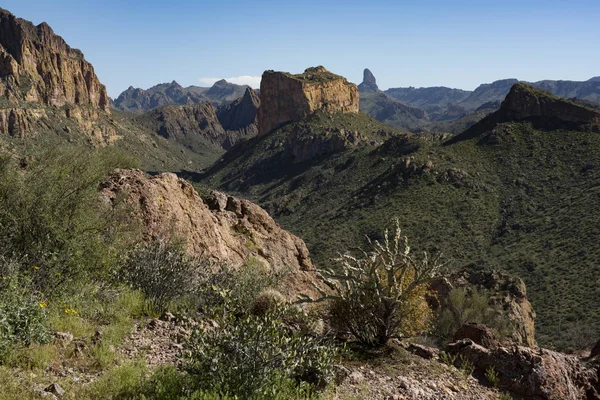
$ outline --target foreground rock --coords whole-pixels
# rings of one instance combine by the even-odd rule
[[[493,369],[498,376],[498,385],[500,389],[527,399],[561,400],[598,399],[598,369],[591,364],[585,364],[576,356],[568,355],[545,349],[534,349],[514,344],[506,346],[501,346],[494,340],[481,333],[486,331],[479,327],[467,326],[458,331],[456,338],[466,337],[448,345],[448,352],[456,356],[459,365],[467,361],[473,364],[476,376],[483,377]],[[479,343],[474,342],[479,338]]]
[[[170,172],[151,177],[138,170],[116,170],[101,189],[102,196],[109,204],[122,194],[131,206],[134,217],[142,222],[146,241],[172,237],[187,238],[187,251],[192,254],[203,256],[218,263],[225,263],[233,267],[241,267],[252,258],[260,262],[272,272],[287,272],[282,289],[290,298],[301,292],[311,292],[313,276],[312,265],[307,247],[301,239],[280,228],[265,210],[249,201],[240,199],[218,192],[214,192],[204,201],[189,183]]]
[[[329,113],[341,112],[346,113],[359,113],[359,99],[358,88],[344,78],[327,71],[323,66],[305,69],[304,73],[295,75],[284,72],[268,71],[263,72],[260,90],[260,96],[261,106],[258,112],[259,135],[265,134],[288,122],[299,120],[319,110]]]

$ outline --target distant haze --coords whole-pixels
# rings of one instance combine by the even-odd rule
[[[45,21],[72,46],[82,50],[113,98],[130,86],[147,88],[159,83],[175,80],[184,86],[205,85],[222,78],[232,82],[258,87],[262,72],[268,69],[301,72],[308,66],[322,65],[356,83],[361,82],[363,68],[368,67],[375,74],[380,88],[411,86],[446,86],[472,90],[479,84],[505,78],[535,81],[546,79],[584,80],[600,75],[600,53],[596,52],[600,29],[600,2],[593,0],[562,1],[542,0],[490,2],[425,0],[419,2],[374,0],[370,2],[350,0],[258,1],[205,1],[177,0],[170,2],[147,0],[89,2],[70,0],[4,0],[2,7],[36,24]]]

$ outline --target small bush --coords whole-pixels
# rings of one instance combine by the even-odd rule
[[[0,258],[0,363],[6,360],[14,346],[20,344],[29,345],[33,343],[48,343],[52,337],[47,322],[47,304],[31,287],[30,279],[22,275],[19,271],[21,267],[18,263]]]
[[[129,159],[113,149],[93,150],[75,147],[61,147],[35,155],[24,169],[9,157],[0,158],[0,255],[21,260],[25,273],[34,265],[38,268],[32,279],[38,289],[48,293],[75,281],[106,277],[115,264],[119,254],[127,247],[134,236],[125,216],[126,207],[121,202],[109,208],[99,201],[98,188],[113,168],[134,165]]]
[[[302,301],[313,302],[330,301],[331,325],[339,330],[349,332],[362,344],[370,346],[382,346],[392,337],[413,335],[427,329],[431,311],[426,300],[429,282],[439,275],[443,265],[438,257],[431,259],[426,252],[420,259],[411,255],[407,237],[402,235],[397,221],[392,239],[386,229],[383,242],[372,242],[373,250],[359,258],[349,255],[344,255],[337,259],[341,269],[341,274],[330,270],[321,272],[321,277],[326,285],[333,289],[333,295],[317,288],[323,296],[315,301],[304,295]]]
[[[493,388],[498,389],[500,378],[498,373],[493,366],[489,366],[486,370],[485,375],[486,378],[490,384]]]
[[[438,311],[437,323],[435,329],[435,333],[440,343],[444,344],[448,343],[456,332],[463,324],[471,322],[483,324],[491,328],[500,339],[506,336],[511,332],[510,323],[498,308],[490,305],[490,298],[488,293],[484,291],[480,291],[476,289],[468,290],[464,288],[456,288],[451,290],[446,301],[442,302],[440,309]]]
[[[159,311],[164,311],[169,303],[191,293],[196,289],[198,272],[203,269],[202,264],[198,259],[186,255],[179,245],[162,241],[158,241],[141,245],[128,255],[119,273],[119,279],[129,284],[132,288],[142,291],[155,308]]]
[[[225,265],[213,268],[204,268],[198,286],[197,305],[204,314],[211,314],[225,306],[225,299],[227,308],[232,312],[245,314],[251,311],[257,298],[263,293],[277,286],[288,271],[284,270],[275,274],[256,258],[251,257],[246,264],[235,269]]]
[[[195,331],[189,343],[189,356],[186,369],[191,375],[196,377],[201,389],[217,388],[223,396],[235,396],[246,399],[277,399],[283,390],[288,390],[296,382],[300,384],[298,389],[309,396],[312,392],[314,386],[323,387],[332,375],[334,350],[316,338],[301,334],[288,327],[285,321],[289,309],[284,306],[262,316],[248,315],[237,319],[232,313],[225,313],[219,321],[219,328]]]

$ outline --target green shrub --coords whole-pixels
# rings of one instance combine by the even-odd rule
[[[496,389],[498,388],[500,380],[499,374],[498,373],[493,366],[489,366],[486,370],[485,375],[486,378],[492,387]]]
[[[483,324],[491,328],[500,339],[506,336],[511,332],[511,324],[499,309],[490,304],[490,297],[488,292],[475,289],[455,288],[450,291],[447,300],[442,302],[438,311],[437,322],[435,329],[435,334],[441,344],[445,344],[449,342],[457,330],[465,323],[472,322]]]
[[[366,252],[359,258],[346,254],[337,259],[342,273],[337,273],[332,270],[322,271],[320,275],[326,285],[333,289],[333,294],[327,293],[316,286],[323,297],[312,301],[308,296],[304,296],[302,301],[311,302],[330,301],[330,317],[333,328],[351,333],[362,344],[370,346],[380,346],[385,344],[392,336],[413,335],[427,329],[431,312],[426,300],[429,282],[439,275],[443,265],[439,257],[430,258],[426,252],[421,258],[411,255],[407,238],[402,234],[397,220],[392,239],[386,229],[383,242],[369,241],[373,246],[372,252]]]
[[[221,395],[237,396],[241,398],[271,399],[280,398],[282,392],[295,386],[295,381],[301,385],[297,389],[309,397],[315,387],[323,387],[332,376],[334,350],[319,339],[296,332],[286,324],[286,314],[291,311],[285,306],[261,316],[249,315],[237,318],[231,313],[225,313],[218,321],[218,327],[195,331],[188,345],[188,360],[185,369],[195,377],[201,389],[218,388]]]
[[[47,343],[52,337],[48,328],[46,302],[33,290],[29,279],[21,274],[19,263],[0,258],[0,363],[5,361],[14,346],[20,344],[29,345],[33,343]]]
[[[109,171],[117,167],[133,165],[131,161],[113,149],[93,150],[83,148],[66,147],[49,150],[30,159],[24,169],[8,156],[0,160],[0,254],[21,259],[23,268],[28,272],[34,266],[38,269],[32,277],[38,289],[45,291],[54,291],[58,286],[81,279],[89,280],[105,277],[129,241],[128,233],[131,226],[126,223],[124,216],[125,207],[104,205],[99,201],[98,192],[99,185],[106,179]]]
[[[250,312],[258,296],[277,286],[288,272],[286,269],[277,273],[272,272],[261,262],[257,258],[250,257],[246,264],[238,268],[232,268],[226,265],[213,268],[205,268],[199,280],[198,301],[198,306],[204,314],[210,314],[226,305],[223,302],[227,301],[227,308],[237,313],[245,313]]]
[[[164,311],[170,302],[192,293],[197,286],[197,278],[200,271],[206,268],[199,259],[186,255],[180,245],[162,241],[158,241],[141,245],[127,256],[123,266],[119,273],[119,278],[135,289],[142,291],[155,308],[159,311]]]

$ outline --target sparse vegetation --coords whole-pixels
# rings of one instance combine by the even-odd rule
[[[449,342],[456,331],[464,324],[470,322],[479,323],[487,326],[493,329],[498,338],[502,339],[512,333],[511,324],[502,313],[502,311],[491,303],[489,293],[474,288],[470,289],[462,288],[454,288],[450,292],[446,301],[441,304],[436,317],[435,334],[442,345]]]
[[[391,236],[387,229],[384,234],[383,241],[372,241],[372,251],[363,253],[360,258],[345,254],[336,260],[340,265],[341,273],[330,270],[321,272],[322,281],[334,291],[332,295],[318,288],[322,297],[313,301],[307,296],[302,297],[305,301],[312,302],[330,301],[330,317],[332,325],[339,330],[349,332],[361,343],[368,346],[383,346],[391,337],[413,335],[427,330],[431,311],[426,300],[429,283],[440,275],[444,264],[438,256],[432,258],[425,252],[422,257],[415,256],[411,253],[407,237],[403,236],[398,221],[395,219],[395,226]]]
[[[118,278],[129,284],[132,288],[142,291],[155,309],[159,312],[164,312],[169,303],[182,298],[196,290],[199,272],[206,268],[205,264],[200,259],[191,257],[185,254],[181,244],[171,243],[164,240],[160,240],[147,244],[141,244],[127,256],[123,266],[118,273]]]

